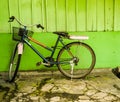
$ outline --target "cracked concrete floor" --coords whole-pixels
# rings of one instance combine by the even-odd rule
[[[0,102],[120,102],[120,79],[116,78],[112,73],[110,68],[108,69],[94,69],[91,74],[84,79],[67,79],[58,71],[52,71],[54,72],[48,71],[40,71],[24,72],[20,72],[19,78],[17,78],[18,80],[14,83],[9,83],[5,81],[7,76],[6,77],[6,73],[1,73],[0,80]]]

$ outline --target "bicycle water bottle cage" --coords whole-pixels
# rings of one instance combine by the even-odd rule
[[[69,38],[68,32],[53,32],[53,33],[61,36],[67,38]]]

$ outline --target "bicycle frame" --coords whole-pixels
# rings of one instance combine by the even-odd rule
[[[33,51],[47,63],[52,64],[58,64],[56,61],[50,62],[39,52],[41,51],[39,51],[29,42],[27,41],[29,40],[32,41],[32,42],[37,44],[38,45],[51,52],[50,58],[53,58],[53,56],[55,52],[59,42],[62,42],[60,43],[64,46],[66,44],[64,44],[62,39],[61,36],[58,36],[58,37],[54,45],[53,49],[47,46],[36,40],[32,38],[27,36],[28,35],[24,35],[22,39],[22,42],[28,45]],[[27,40],[27,39],[28,39],[28,40]]]

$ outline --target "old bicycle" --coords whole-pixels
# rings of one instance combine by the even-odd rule
[[[57,65],[58,68],[60,72],[64,75],[69,78],[83,78],[85,77],[91,72],[95,65],[96,59],[95,54],[93,50],[89,45],[79,41],[88,39],[88,36],[80,36],[70,35],[66,32],[54,32],[52,33],[58,35],[58,37],[53,47],[49,47],[38,41],[32,38],[32,36],[33,32],[27,29],[28,27],[37,26],[35,27],[44,29],[44,27],[40,24],[30,25],[28,26],[21,23],[18,19],[13,16],[12,15],[9,19],[9,22],[13,22],[15,20],[23,27],[13,27],[13,40],[18,41],[14,50],[13,54],[11,58],[9,70],[9,81],[11,82],[15,81],[16,76],[18,71],[21,59],[22,54],[24,49],[23,48],[24,44],[28,45],[39,57],[43,59],[43,61],[41,62],[36,63],[38,64],[42,64],[47,67],[51,67],[55,65]],[[48,56],[47,57],[43,56],[42,51],[41,52],[33,46],[30,42],[34,42],[35,44],[39,45],[47,50],[51,52],[52,53]],[[60,43],[62,47],[61,47],[57,57],[54,54],[57,48],[59,43]],[[65,39],[76,40],[65,45],[64,41]]]

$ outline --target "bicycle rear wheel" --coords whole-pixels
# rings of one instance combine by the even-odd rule
[[[16,44],[16,46],[14,50],[13,54],[11,58],[9,70],[9,74],[8,72],[9,76],[8,74],[9,80],[9,82],[14,82],[15,79],[17,75],[18,70],[20,63],[21,58],[21,54],[18,54],[18,44]]]
[[[70,43],[66,45],[59,51],[57,59],[58,65],[57,63],[58,68],[62,74],[66,76],[66,77],[73,78],[83,78],[85,77],[91,72],[95,65],[96,59],[95,54],[91,47],[84,43],[80,42],[73,42],[71,43]]]

